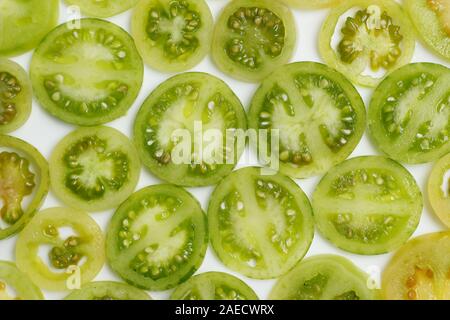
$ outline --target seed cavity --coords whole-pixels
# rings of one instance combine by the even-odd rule
[[[0,72],[0,126],[9,124],[16,118],[17,112],[16,104],[14,103],[14,99],[22,92],[22,88],[17,78],[11,74],[7,72]]]

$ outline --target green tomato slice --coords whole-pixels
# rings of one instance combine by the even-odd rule
[[[234,131],[246,129],[246,115],[240,100],[224,82],[213,76],[205,73],[185,73],[176,76],[166,81],[153,91],[141,107],[134,124],[134,140],[143,162],[156,177],[173,184],[184,186],[203,186],[215,184],[231,172],[239,160],[243,150],[237,147],[237,137]]]
[[[369,131],[374,142],[379,149],[397,161],[413,164],[431,162],[450,152],[450,69],[440,65],[428,63],[415,63],[403,67],[395,71],[382,82],[376,90],[372,98],[369,109]]]
[[[334,255],[318,255],[304,260],[288,273],[280,278],[272,290],[270,294],[269,298],[275,300],[373,300],[375,297],[375,291],[368,288],[369,276],[362,271],[351,262],[345,258]]]
[[[419,222],[423,206],[422,194],[413,176],[403,167],[393,160],[379,156],[355,157],[338,165],[329,171],[320,182],[314,192],[312,202],[316,224],[320,232],[329,240],[339,248],[356,254],[373,255],[386,253],[396,249],[409,239],[416,229]]]
[[[72,285],[82,285],[89,282],[100,272],[105,260],[104,247],[104,238],[101,230],[95,221],[86,212],[67,208],[51,208],[42,211],[35,216],[19,235],[16,245],[16,262],[19,269],[30,277],[33,282],[43,289],[54,291],[64,291],[70,289]],[[43,258],[40,254],[44,251],[47,257]]]
[[[281,3],[273,0],[237,0],[229,2],[218,18],[214,32],[212,47],[212,57],[217,66],[224,72],[237,79],[252,82],[258,82],[262,80],[272,72],[289,61],[293,54],[296,44],[296,30],[295,21],[291,11]]]
[[[395,254],[382,274],[382,298],[389,300],[450,300],[450,254],[450,231],[426,234],[412,240],[407,243]]]
[[[2,203],[0,211],[0,240],[7,238],[21,231],[39,209],[43,203],[49,190],[49,169],[46,159],[42,156],[38,150],[26,142],[16,138],[4,135],[0,135],[0,198]]]
[[[42,293],[38,287],[33,284],[26,274],[22,272],[16,267],[14,263],[4,261],[0,261],[0,300],[41,300],[45,298]]]
[[[413,26],[399,4],[392,0],[352,0],[343,1],[341,5],[333,9],[323,25],[320,33],[319,48],[321,56],[328,65],[347,75],[355,84],[370,87],[374,87],[383,79],[385,75],[403,65],[409,63],[413,55],[415,47],[415,37],[412,31]]]
[[[430,203],[435,213],[448,228],[450,228],[450,153],[440,159],[434,166],[429,177],[428,182],[428,195]]]
[[[405,8],[411,19],[419,35],[423,41],[430,49],[447,59],[450,59],[450,2],[447,0],[405,0],[404,4]]]
[[[266,78],[254,96],[249,111],[249,127],[256,130],[268,130],[267,138],[259,141],[257,150],[268,150],[272,153],[272,139],[277,139],[273,134],[272,129],[279,133],[279,154],[275,157],[279,164],[281,172],[294,178],[306,178],[323,173],[336,164],[346,159],[353,151],[359,142],[364,132],[366,124],[366,112],[364,103],[356,89],[342,74],[324,65],[312,62],[301,62],[287,65],[282,67]],[[271,154],[270,159],[274,158]]]
[[[146,64],[155,69],[164,72],[179,72],[188,70],[200,63],[210,50],[213,25],[213,18],[210,9],[204,0],[145,0],[138,3],[134,11],[132,22],[132,32],[138,48]]]
[[[114,16],[127,10],[135,6],[139,0],[65,0],[67,4],[72,5],[79,6],[81,10],[85,15],[98,18],[106,18]]]
[[[36,47],[43,38],[58,22],[59,10],[59,0],[2,0],[0,3],[0,57],[8,57],[17,56],[26,52]]]
[[[126,284],[117,282],[109,281],[101,281],[99,282],[95,282],[89,283],[85,285],[80,289],[72,291],[69,295],[64,298],[66,300],[151,300],[150,296],[146,292]]]
[[[258,297],[254,291],[244,282],[238,278],[226,273],[218,272],[207,272],[193,277],[186,282],[177,287],[171,296],[171,300],[258,300]]]
[[[126,136],[117,130],[109,127],[91,127],[87,128],[79,128],[62,139],[55,148],[50,159],[50,176],[52,189],[57,197],[67,205],[90,212],[95,212],[114,208],[122,202],[134,191],[139,179],[141,163],[134,146]]]
[[[234,172],[220,182],[211,197],[208,209],[209,232],[214,250],[219,258],[227,267],[248,277],[258,279],[266,279],[275,278],[282,275],[294,267],[297,262],[301,260],[308,250],[313,238],[314,228],[311,206],[308,199],[299,186],[289,178],[281,174],[267,174],[260,168],[248,167]]]
[[[155,185],[143,189],[135,193],[120,206],[115,213],[108,228],[106,244],[106,252],[109,263],[113,270],[127,282],[137,287],[155,291],[160,291],[170,289],[187,280],[200,266],[204,258],[207,247],[207,241],[206,218],[199,203],[193,196],[183,189],[172,185]]]
[[[333,7],[340,3],[341,3],[345,0],[279,0],[290,6],[295,7],[293,8],[312,9],[317,9]]]
[[[135,100],[141,87],[143,79],[143,62],[137,51],[133,40],[127,32],[114,24],[103,20],[95,19],[82,19],[68,22],[59,26],[50,32],[40,44],[33,56],[30,70],[32,83],[35,95],[43,108],[56,117],[66,122],[84,126],[89,126],[107,123],[124,115]]]
[[[25,70],[18,64],[12,61],[4,59],[0,59],[0,134],[3,134],[11,132],[22,126],[30,116],[32,103],[32,94],[31,83]]]

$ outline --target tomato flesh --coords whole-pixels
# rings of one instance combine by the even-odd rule
[[[382,254],[394,250],[403,244],[415,231],[419,222],[423,206],[422,195],[413,176],[399,164],[392,160],[379,156],[368,156],[350,159],[338,165],[329,171],[321,181],[314,192],[312,201],[315,220],[319,230],[325,237],[338,247],[353,253],[368,255]]]
[[[344,1],[342,0],[280,0],[283,2],[293,7],[298,8],[315,9],[326,8],[335,6],[340,3]]]
[[[259,300],[256,294],[249,286],[239,279],[231,275],[220,272],[208,272],[193,277],[185,283],[178,286],[171,296],[171,300]]]
[[[279,300],[370,300],[374,299],[374,291],[368,288],[368,282],[369,276],[363,272],[351,262],[343,257],[332,255],[320,255],[306,259],[285,275],[280,278],[270,294],[270,299]]]
[[[395,300],[450,300],[450,257],[447,252],[450,252],[450,232],[433,233],[420,236],[410,241],[399,250],[392,259],[382,274],[382,293],[384,299]]]
[[[92,17],[101,18],[107,18],[116,15],[125,11],[135,6],[138,0],[64,0],[70,5],[74,5],[79,6],[82,12],[87,15]]]
[[[442,158],[435,164],[431,173],[429,177],[428,184],[428,196],[432,207],[434,212],[441,220],[446,226],[450,228],[450,159],[450,154],[448,154]]]
[[[187,280],[200,266],[206,253],[207,241],[206,218],[198,202],[187,192],[183,189],[172,185],[155,185],[136,192],[119,207],[113,217],[108,229],[106,250],[109,263],[114,271],[118,273],[125,281],[140,288],[157,291],[170,289]]]
[[[40,44],[33,56],[30,71],[34,92],[42,107],[57,118],[69,123],[85,126],[91,126],[109,122],[124,115],[137,97],[143,81],[143,62],[137,51],[133,40],[128,33],[113,23],[97,19],[83,19],[63,24],[51,31]],[[74,27],[71,23],[80,25]]]
[[[41,300],[44,298],[40,289],[33,284],[26,274],[22,273],[13,263],[4,261],[0,261],[0,300]]]
[[[281,174],[267,175],[262,174],[261,168],[249,167],[234,172],[224,179],[216,188],[211,198],[208,209],[209,232],[214,250],[222,262],[231,269],[251,278],[262,279],[268,279],[277,277],[289,271],[305,254],[311,243],[314,231],[311,207],[308,199],[301,189],[289,178]]]
[[[133,287],[129,285],[122,283],[110,281],[101,281],[99,282],[92,282],[87,284],[80,289],[75,290],[65,297],[65,300],[149,300],[151,299],[147,293],[139,289]]]
[[[381,83],[374,93],[369,109],[369,131],[373,140],[379,149],[397,161],[413,164],[431,162],[450,152],[450,69],[440,65],[428,63],[414,63],[403,67],[394,72]]]

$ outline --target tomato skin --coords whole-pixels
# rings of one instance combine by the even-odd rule
[[[431,50],[447,60],[450,60],[450,35],[445,32],[442,27],[436,12],[427,4],[432,1],[426,0],[404,0],[404,8],[409,15],[417,33],[421,39]],[[443,20],[445,17],[444,13]]]
[[[102,3],[96,4],[100,1],[92,0],[65,0],[66,4],[72,5],[79,6],[82,12],[87,15],[92,17],[99,18],[106,18],[114,16],[126,11],[136,5],[139,0],[108,0],[107,6],[104,6]]]
[[[450,169],[450,153],[436,162],[429,176],[427,188],[429,200],[432,208],[434,212],[447,227],[450,228],[450,195],[443,190],[441,189],[446,186],[449,188],[449,182],[444,180],[446,176]]]
[[[231,2],[224,8],[217,21],[214,32],[212,44],[212,58],[216,65],[225,73],[239,80],[249,82],[260,82],[272,72],[289,61],[292,56],[296,46],[297,32],[293,15],[289,8],[279,2],[270,0],[237,0]],[[270,58],[264,55],[262,66],[254,70],[250,70],[244,67],[240,64],[231,60],[224,49],[224,46],[231,32],[228,28],[228,19],[240,8],[254,7],[255,6],[274,12],[278,16],[283,23],[285,30],[284,45],[280,54],[276,57]]]
[[[368,288],[368,284],[369,276],[362,271],[351,262],[345,258],[335,255],[317,255],[306,259],[301,262],[294,268],[279,279],[269,295],[269,299],[278,300],[373,300],[375,297],[375,291]],[[315,280],[319,283],[315,285],[320,289],[316,291],[313,284],[308,284]],[[313,289],[313,292],[307,292]],[[320,280],[316,280],[320,276]]]
[[[0,20],[6,25],[0,36],[0,57],[12,57],[20,55],[36,47],[39,43],[50,30],[57,25],[59,14],[59,0],[47,0],[44,2],[40,0],[29,0],[25,1],[9,0],[3,0],[0,6]],[[15,5],[19,6],[16,10],[25,9],[28,15],[16,17],[13,15],[19,13],[14,10]],[[8,16],[8,8],[11,4],[12,8],[11,16]],[[27,21],[27,23],[17,23],[21,19]],[[8,28],[8,24],[14,24],[14,28]],[[25,8],[20,8],[22,6]]]
[[[80,277],[74,280],[79,280],[81,285],[89,282],[99,273],[103,266],[105,259],[104,249],[105,243],[102,231],[95,221],[85,212],[73,209],[59,207],[46,209],[38,213],[23,230],[20,234],[17,241],[15,250],[17,267],[23,272],[27,274],[31,279],[35,283],[41,288],[51,291],[64,291],[69,289],[70,277]],[[55,272],[46,261],[42,260],[39,254],[40,245],[50,245],[54,248],[62,246],[63,241],[58,234],[51,234],[47,231],[51,228],[58,228],[68,227],[73,229],[73,235],[80,239],[81,244],[77,253],[86,258],[80,267],[76,264],[78,268],[79,275],[75,274],[69,268],[60,268],[64,272],[59,271]]]
[[[34,197],[28,205],[21,218],[15,223],[9,227],[4,229],[0,229],[0,240],[8,238],[21,231],[25,226],[33,217],[43,204],[49,191],[50,180],[49,175],[49,167],[47,161],[36,148],[24,141],[17,138],[5,135],[0,135],[0,147],[9,148],[20,153],[22,155],[33,165],[36,174],[39,179],[37,189],[35,190]]]
[[[172,185],[165,184],[150,186],[140,190],[129,197],[116,211],[112,218],[108,227],[106,239],[106,254],[109,264],[114,271],[129,284],[142,289],[157,291],[161,291],[173,288],[189,279],[201,265],[205,256],[208,242],[207,219],[198,202],[192,195],[183,189]],[[141,272],[139,268],[132,266],[132,262],[142,254],[147,254],[147,259],[153,258],[150,254],[158,254],[160,246],[174,237],[167,236],[163,240],[161,234],[155,230],[180,230],[185,232],[189,231],[190,253],[179,263],[175,262],[173,255],[182,253],[174,253],[162,261],[155,257],[156,263],[148,260],[147,269],[158,268],[168,271],[162,275],[159,273],[155,275]],[[138,240],[131,240],[131,244],[124,247],[125,240],[121,237],[125,220],[128,220],[126,232],[133,233],[134,223],[138,224],[135,230],[139,236]],[[158,218],[156,213],[153,217],[140,217],[147,212],[151,212],[161,210],[161,217],[166,212],[172,211],[172,218],[178,217],[178,225],[171,225],[170,217],[166,221],[162,218]],[[178,202],[182,204],[175,209],[164,209],[165,202],[161,203],[163,197],[171,197],[171,202]],[[157,249],[149,253],[145,250],[156,245]],[[149,238],[152,234],[146,230],[154,230],[155,239]],[[128,214],[133,211],[136,217],[132,219]],[[176,266],[175,271],[169,270],[172,266]],[[189,221],[189,224],[183,225],[183,221]],[[167,246],[166,250],[174,249]]]
[[[14,290],[17,295],[14,299],[27,300],[43,300],[44,297],[41,291],[37,286],[33,284],[26,274],[22,273],[15,265],[14,263],[5,261],[0,261],[0,284],[4,284],[6,281],[6,285],[11,286]],[[3,293],[0,288],[0,300],[3,300]]]
[[[187,2],[191,10],[199,13],[201,21],[201,28],[189,35],[198,39],[199,44],[195,51],[184,54],[176,58],[170,58],[165,49],[160,47],[157,41],[151,40],[147,33],[147,27],[149,12],[153,7],[162,5],[166,10],[172,1],[168,0],[161,1],[159,0],[147,0],[140,1],[134,10],[132,21],[132,33],[139,51],[148,66],[159,71],[169,73],[186,71],[194,67],[201,62],[210,51],[212,36],[211,30],[214,22],[210,9],[204,0],[190,0]],[[176,23],[172,19],[172,24]]]
[[[382,298],[389,300],[446,300],[450,299],[450,257],[447,252],[450,252],[450,231],[431,233],[419,236],[411,240],[398,250],[382,273]]]
[[[312,202],[316,224],[322,235],[339,248],[349,252],[364,255],[376,255],[390,252],[398,248],[409,239],[416,229],[419,223],[423,207],[422,194],[414,178],[402,165],[391,159],[381,156],[363,156],[349,159],[330,170],[321,180],[313,193]]]
[[[317,9],[333,7],[343,1],[344,0],[279,0],[295,8],[313,9]]]
[[[362,70],[360,73],[356,72],[354,67],[343,62],[336,50],[332,47],[331,40],[334,34],[340,18],[343,15],[352,8],[366,8],[370,5],[375,5],[384,10],[395,19],[396,23],[400,25],[400,30],[407,30],[406,33],[402,33],[402,43],[403,45],[401,55],[393,66],[386,70],[386,74],[410,62],[412,58],[415,48],[415,37],[410,31],[413,27],[399,4],[392,0],[349,0],[344,2],[331,10],[330,14],[324,23],[320,32],[319,39],[319,48],[320,54],[325,62],[331,67],[345,74],[354,83],[366,87],[375,87],[383,79],[368,75],[364,75]]]
[[[138,53],[133,39],[124,29],[108,21],[94,18],[84,18],[79,20],[80,28],[75,30],[70,22],[61,24],[46,35],[37,48],[33,55],[30,68],[30,74],[34,93],[41,107],[55,117],[67,123],[82,126],[94,126],[108,123],[125,115],[136,99],[142,86],[144,68],[142,59]],[[96,50],[98,51],[96,55],[87,54]],[[122,46],[116,50],[117,45]]]
[[[32,92],[31,83],[25,70],[18,64],[13,61],[0,58],[0,73],[4,72],[9,74],[13,76],[17,81],[20,87],[20,91],[15,98],[11,99],[14,104],[17,112],[12,121],[6,124],[0,124],[0,134],[5,134],[14,131],[22,126],[28,119],[30,115],[32,106]],[[5,99],[4,101],[5,103],[10,102]]]
[[[110,281],[100,281],[98,282],[92,282],[85,285],[80,289],[75,290],[65,297],[64,300],[151,300],[150,296],[146,292],[133,287],[123,283]]]
[[[314,236],[314,229],[311,206],[307,197],[302,190],[293,180],[279,173],[266,175],[263,168],[253,167],[246,167],[233,172],[219,183],[212,195],[208,207],[208,224],[211,245],[219,259],[229,268],[252,279],[272,279],[282,275],[290,270],[308,251]],[[273,208],[268,213],[266,199],[269,203],[273,203]],[[264,188],[269,187],[269,191],[255,188],[258,183]],[[281,235],[274,231],[275,225],[281,229]],[[251,237],[258,232],[258,236]],[[284,247],[285,242],[289,244]],[[265,192],[264,196],[260,191]]]
[[[427,122],[435,123],[442,123],[449,107],[440,110],[441,104],[445,107],[450,91],[450,69],[442,65],[430,63],[413,63],[402,67],[393,72],[382,81],[376,89],[372,97],[368,112],[369,123],[368,125],[370,138],[381,151],[397,161],[409,164],[420,164],[435,161],[450,151],[450,144],[447,131],[446,138],[440,136],[445,128],[432,128],[431,132],[420,132]],[[393,115],[399,114],[399,120],[394,116],[392,124],[396,125],[396,130],[402,126],[402,130],[398,135],[398,131],[390,132],[387,124],[388,110],[392,105],[394,108]],[[419,139],[419,132],[423,140],[431,141],[430,146],[422,149]],[[411,99],[406,108],[402,108],[402,99]],[[417,95],[417,90],[429,90],[423,94]],[[419,81],[419,85],[414,85],[415,81]],[[433,86],[426,88],[429,82]],[[440,145],[432,145],[438,141]],[[402,113],[406,114],[401,119]],[[392,97],[396,99],[392,103]]]
[[[171,300],[258,300],[258,297],[254,291],[243,281],[229,274],[218,272],[206,272],[193,277],[186,282],[177,287],[170,297]]]

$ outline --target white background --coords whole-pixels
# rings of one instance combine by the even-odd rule
[[[70,125],[66,124],[50,116],[34,100],[32,114],[29,120],[23,127],[11,134],[27,141],[39,149],[47,159],[50,155],[52,150],[59,140],[75,128]],[[321,26],[329,10],[307,11],[295,10],[298,34],[297,49],[292,61],[315,61],[322,62],[317,49],[318,35]],[[324,239],[316,232],[314,240],[307,256],[328,253],[341,255],[350,259],[365,271],[382,270],[390,258],[391,254],[375,256],[361,256],[348,253],[338,249]],[[131,136],[133,122],[136,114],[145,99],[155,87],[172,75],[159,73],[145,67],[145,79],[139,96],[126,116],[107,125],[117,128],[127,135]],[[407,167],[415,177],[424,194],[424,210],[420,224],[414,236],[446,229],[433,214],[426,196],[426,181],[431,168],[431,164]],[[260,281],[246,278],[229,270],[219,262],[210,248],[205,259],[198,273],[209,271],[221,271],[230,273],[239,277],[249,284],[257,293],[261,299],[266,299],[275,280]],[[249,84],[237,81],[225,75],[216,68],[208,57],[192,71],[199,71],[208,72],[226,81],[241,99],[247,109],[253,94],[257,88],[257,84]],[[413,61],[418,62],[424,61],[440,63],[449,67],[449,63],[437,57],[418,42]],[[14,249],[17,236],[10,239],[0,241],[0,260],[7,260],[14,261]],[[365,135],[352,156],[367,155],[376,155],[377,151]],[[213,187],[189,189],[200,201],[205,211]],[[131,10],[109,20],[130,31]],[[102,213],[91,214],[105,232],[113,210]],[[310,196],[320,177],[318,177],[310,179],[297,181],[304,191]],[[142,173],[138,188],[158,183],[157,179],[152,176],[146,169],[142,169]],[[120,280],[106,264],[95,280]],[[228,0],[207,0],[210,6],[214,16],[217,17],[220,11],[226,4]],[[50,192],[43,207],[46,208],[64,205]],[[32,52],[13,59],[28,70]],[[46,299],[58,299],[64,297],[68,292],[45,292]],[[367,105],[373,90],[358,88]],[[171,291],[166,292],[151,292],[152,297],[156,299],[167,299]],[[60,11],[60,23],[68,19],[67,7],[62,5]],[[240,166],[255,164],[248,161],[248,156],[243,156]]]

